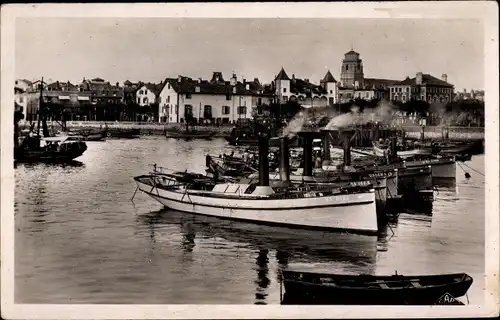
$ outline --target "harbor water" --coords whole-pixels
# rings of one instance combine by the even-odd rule
[[[437,188],[432,216],[403,214],[387,229],[386,234],[376,237],[327,232],[306,231],[222,220],[169,211],[152,199],[138,192],[131,202],[136,186],[131,177],[147,173],[153,163],[173,169],[204,172],[206,153],[217,154],[227,151],[227,144],[222,138],[211,141],[181,141],[156,136],[137,139],[113,139],[103,142],[87,142],[88,150],[70,165],[18,164],[15,170],[15,303],[89,304],[278,304],[280,300],[279,270],[283,268],[349,274],[402,274],[415,275],[463,272],[473,276],[474,282],[468,293],[469,304],[484,304],[484,237],[485,227],[484,176],[469,169],[472,178],[466,179],[462,168],[457,164],[456,185]],[[484,155],[478,155],[465,164],[484,174]]]

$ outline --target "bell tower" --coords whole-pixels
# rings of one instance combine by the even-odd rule
[[[364,86],[364,77],[362,60],[359,58],[359,54],[353,50],[346,53],[342,62],[341,75],[341,87],[353,87],[357,86],[361,88]]]

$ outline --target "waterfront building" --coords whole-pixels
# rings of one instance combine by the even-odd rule
[[[443,74],[441,79],[436,78],[429,74],[424,74],[419,71],[413,79],[408,77],[404,80],[389,86],[391,100],[404,102],[412,100],[419,100],[431,103],[447,103],[453,101],[454,90],[454,86],[447,82],[447,75]]]
[[[117,82],[115,86],[101,78],[95,78],[90,80],[86,80],[85,77],[79,87],[80,92],[90,92],[91,100],[91,104],[118,104],[122,102],[123,96],[123,88]]]
[[[243,122],[252,118],[253,109],[263,104],[269,104],[272,100],[272,94],[266,91],[257,78],[252,81],[238,81],[234,73],[229,81],[225,81],[221,72],[214,72],[211,80],[194,79],[180,75],[176,78],[166,78],[159,94],[159,122],[184,123],[187,118],[196,123],[208,123],[221,124]]]
[[[454,96],[454,100],[456,101],[463,100],[473,100],[484,101],[484,90],[475,90],[473,89],[469,92],[465,89],[464,88],[462,92],[456,92]]]
[[[161,81],[159,84],[149,83],[144,84],[136,90],[136,103],[140,106],[148,106],[159,102],[159,95],[163,88],[163,84]]]
[[[15,102],[16,108],[19,108],[16,111],[24,112],[27,108],[28,100],[27,93],[32,86],[34,84],[30,81],[25,79],[19,79],[15,81],[14,91],[15,95]]]
[[[337,103],[338,97],[338,89],[337,82],[329,70],[324,78],[320,81],[320,85],[315,84],[306,79],[296,78],[294,73],[290,79],[283,68],[282,68],[274,80],[275,95],[279,103],[285,103],[289,101],[296,102],[306,108],[317,107],[322,107]]]
[[[136,83],[132,83],[131,81],[127,80],[123,83],[123,92],[122,103],[126,105],[134,104],[137,103],[137,99],[136,94],[138,90],[144,83],[140,82]]]

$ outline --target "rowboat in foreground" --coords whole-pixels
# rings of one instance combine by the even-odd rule
[[[350,187],[328,188],[320,190],[302,190],[298,188],[284,192],[275,191],[272,187],[254,183],[205,183],[198,181],[181,181],[172,174],[155,171],[149,174],[134,177],[139,190],[150,196],[165,206],[178,211],[229,219],[247,221],[257,223],[312,229],[349,231],[355,233],[375,235],[378,231],[374,190],[370,187]]]
[[[345,275],[290,271],[282,271],[285,293],[281,304],[330,304],[353,305],[433,305],[438,303],[439,299],[447,294],[455,298],[464,296],[472,284],[473,280],[470,276],[464,273],[433,275],[409,276],[398,275],[386,276],[358,275]]]

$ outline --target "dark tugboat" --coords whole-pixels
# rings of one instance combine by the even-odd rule
[[[14,158],[15,162],[54,162],[58,163],[71,161],[80,156],[86,151],[87,145],[81,141],[68,141],[68,137],[51,137],[48,129],[46,116],[47,112],[42,93],[43,91],[43,77],[40,86],[40,95],[38,115],[38,125],[36,134],[34,131],[34,124],[31,126],[29,134],[21,143],[15,140]],[[40,124],[42,125],[43,137],[40,134]]]

